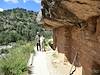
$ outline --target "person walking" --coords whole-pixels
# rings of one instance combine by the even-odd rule
[[[40,43],[42,51],[45,51],[45,39],[43,35],[40,37]]]
[[[40,39],[40,35],[38,31],[37,34],[35,38],[36,41],[37,51],[41,51]]]

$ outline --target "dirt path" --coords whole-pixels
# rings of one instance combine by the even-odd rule
[[[70,64],[68,63],[70,62],[64,62],[64,55],[63,54],[55,53],[55,51],[48,51],[46,52],[36,51],[36,55],[34,57],[32,64],[32,68],[33,74],[28,74],[31,75],[69,75],[70,70],[72,65]],[[78,66],[74,74],[72,75],[82,75],[82,71],[80,66],[78,69]],[[73,69],[74,71],[74,68]]]
[[[35,73],[30,75],[49,75],[49,71],[47,65],[46,56],[45,52],[41,52],[40,51],[36,52],[36,55],[34,57],[33,64],[32,62],[33,67],[33,71]]]
[[[74,65],[72,70],[71,70],[72,65],[66,60],[64,63],[65,57],[65,55],[64,54],[53,51],[49,51],[47,52],[46,52],[48,64],[49,71],[50,75],[70,75],[70,69],[72,73],[72,71],[75,69]],[[74,74],[71,75],[82,75],[82,67],[76,67],[76,72],[75,70]]]

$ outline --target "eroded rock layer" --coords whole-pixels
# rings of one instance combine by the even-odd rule
[[[83,67],[83,75],[100,75],[100,41],[100,0],[42,0],[41,5],[42,3],[43,9],[42,7],[42,12],[44,24],[46,27],[46,25],[53,29],[54,35],[54,44],[55,48],[58,48],[58,51],[65,54],[68,59],[70,63],[73,63],[74,58],[76,53],[78,53],[77,59],[76,60],[74,64],[74,65],[78,67],[81,66]]]

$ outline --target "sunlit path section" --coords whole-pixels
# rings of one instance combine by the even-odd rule
[[[46,54],[43,52],[37,52],[36,57],[35,55],[33,64],[34,68],[34,74],[31,75],[49,75],[49,71],[47,67]]]
[[[34,56],[31,68],[32,72],[33,70],[32,74],[28,74],[31,75],[49,75],[49,71],[47,67],[46,55],[45,52],[37,51],[35,56]]]

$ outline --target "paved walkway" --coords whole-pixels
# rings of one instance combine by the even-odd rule
[[[33,66],[32,71],[33,69],[33,74],[29,74],[32,75],[49,75],[49,71],[47,67],[46,55],[45,52],[41,52],[40,51],[36,52],[36,55],[34,56],[33,63],[32,64]]]

